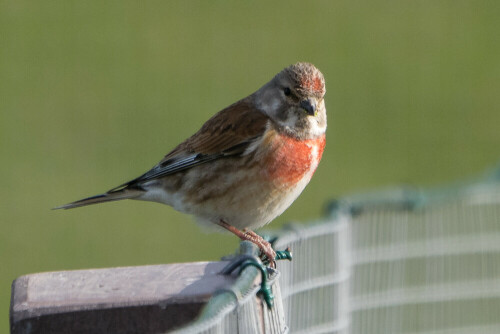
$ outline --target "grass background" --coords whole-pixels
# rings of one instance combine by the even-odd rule
[[[238,243],[234,236],[203,233],[190,218],[160,204],[128,201],[67,211],[50,211],[51,207],[101,192],[130,179],[152,167],[168,151],[199,128],[213,113],[256,90],[284,67],[299,60],[313,62],[326,77],[329,124],[325,156],[310,185],[290,209],[270,226],[276,228],[290,220],[305,221],[318,218],[326,200],[349,193],[395,184],[434,185],[470,176],[500,160],[500,3],[496,1],[292,1],[230,3],[219,1],[65,1],[37,2],[0,0],[0,258],[0,332],[7,332],[10,284],[17,276],[32,272],[190,261],[213,260],[234,250]]]

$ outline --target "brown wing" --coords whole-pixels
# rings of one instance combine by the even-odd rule
[[[199,131],[179,145],[169,153],[153,168],[141,176],[109,191],[112,192],[126,187],[135,186],[139,186],[140,183],[178,172],[214,160],[230,156],[234,156],[242,154],[249,145],[261,136],[265,131],[269,118],[265,115],[253,107],[248,97],[224,109],[215,115],[205,123]]]
[[[199,131],[178,146],[164,157],[160,164],[174,157],[188,153],[215,154],[223,152],[233,147],[248,141],[263,134],[265,130],[267,122],[270,118],[254,108],[247,97],[224,109],[215,115],[205,123]]]

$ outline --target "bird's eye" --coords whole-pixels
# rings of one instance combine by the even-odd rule
[[[290,88],[286,87],[284,89],[284,93],[286,96],[290,96],[291,95],[291,91]]]

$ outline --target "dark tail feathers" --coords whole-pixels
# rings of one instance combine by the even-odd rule
[[[89,205],[126,199],[132,199],[138,197],[145,192],[141,190],[131,189],[121,189],[119,190],[113,191],[83,199],[70,203],[53,208],[53,210],[60,209],[70,209]]]

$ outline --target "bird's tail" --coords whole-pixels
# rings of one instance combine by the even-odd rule
[[[90,197],[83,199],[70,203],[53,208],[53,210],[60,209],[70,209],[89,205],[126,199],[132,199],[140,196],[144,191],[136,189],[129,189],[125,188],[125,189],[110,191],[106,193]]]

